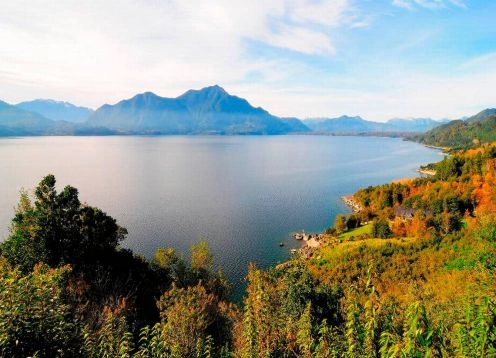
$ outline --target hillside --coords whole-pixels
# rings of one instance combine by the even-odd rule
[[[294,132],[305,132],[310,130],[297,119],[290,119],[286,120],[272,115],[260,107],[253,107],[244,99],[229,94],[222,88],[218,86],[212,86],[197,90],[190,90],[176,98],[164,98],[150,92],[137,95],[130,99],[122,101],[114,105],[105,105],[99,108],[88,120],[87,124],[102,126],[125,133],[174,134],[284,134]]]
[[[466,119],[466,122],[470,123],[483,121],[484,120],[492,116],[495,116],[496,114],[496,108],[487,108],[478,113],[477,114]]]
[[[37,100],[22,102],[17,104],[16,107],[29,111],[37,113],[49,119],[57,121],[64,121],[76,123],[81,123],[86,121],[94,111],[91,109],[84,107],[79,107],[67,102],[58,101],[46,99],[35,99]]]
[[[423,144],[441,147],[449,147],[455,149],[472,148],[477,146],[481,143],[489,143],[496,140],[496,115],[492,114],[494,110],[485,110],[471,117],[465,121],[461,120],[456,120],[440,126],[420,135],[413,138]]]

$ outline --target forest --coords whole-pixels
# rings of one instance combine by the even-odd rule
[[[430,167],[436,175],[423,178],[406,179],[383,185],[361,189],[353,197],[363,210],[347,215],[339,215],[334,226],[326,231],[324,244],[306,257],[296,255],[291,260],[265,271],[250,264],[246,280],[247,288],[241,303],[231,301],[229,282],[220,271],[214,271],[214,259],[205,240],[191,246],[189,258],[184,258],[172,248],[159,248],[150,260],[119,246],[128,234],[111,216],[97,208],[80,202],[77,188],[68,186],[57,192],[55,176],[47,175],[34,190],[34,195],[22,191],[11,225],[10,234],[0,246],[0,356],[5,357],[496,357],[496,144],[485,144],[472,149],[455,151]]]
[[[475,148],[481,145],[496,141],[496,113],[494,109],[487,109],[465,120],[455,120],[432,129],[425,133],[414,136],[411,139],[428,145],[452,149],[464,149]]]

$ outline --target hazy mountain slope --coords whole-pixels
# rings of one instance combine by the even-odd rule
[[[446,121],[437,121],[430,118],[411,118],[409,119],[395,118],[387,121],[388,129],[393,131],[412,132],[425,132],[441,125]]]
[[[315,132],[340,134],[341,133],[357,133],[355,134],[366,133],[409,132],[424,132],[442,124],[443,123],[427,118],[402,119],[398,118],[392,119],[387,122],[377,122],[365,120],[359,116],[353,117],[344,115],[336,118],[317,118],[304,120],[304,123]]]
[[[93,114],[94,110],[84,107],[79,107],[67,102],[58,101],[47,99],[35,99],[37,100],[22,102],[16,105],[16,107],[33,112],[37,113],[49,119],[56,120],[63,120],[69,122],[80,123],[84,122]]]
[[[336,118],[313,118],[305,120],[304,123],[315,132],[330,133],[357,133],[378,131],[385,124],[367,121],[358,116],[354,117],[344,115]]]
[[[12,105],[5,103],[7,102],[0,101],[0,136],[25,135],[43,135],[66,134],[73,131],[73,125],[70,123],[62,121],[54,121],[46,118],[36,113],[24,110]]]

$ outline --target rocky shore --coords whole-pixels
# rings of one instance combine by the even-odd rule
[[[324,243],[325,237],[324,233],[317,234],[311,234],[303,232],[298,232],[291,235],[297,240],[302,240],[302,246],[299,250],[293,249],[291,253],[299,253],[301,257],[307,259],[312,257],[314,251],[320,247]]]
[[[342,196],[341,198],[345,204],[349,206],[352,210],[354,212],[358,212],[362,210],[363,210],[363,206],[353,197],[355,196]]]

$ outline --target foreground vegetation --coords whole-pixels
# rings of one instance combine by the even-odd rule
[[[69,186],[57,193],[53,175],[46,176],[34,191],[34,198],[23,192],[13,219],[10,235],[0,248],[0,356],[5,357],[396,357],[496,357],[496,307],[495,284],[496,249],[496,147],[487,145],[477,149],[457,153],[432,166],[437,176],[362,189],[353,196],[363,209],[358,213],[338,217],[335,226],[327,231],[326,242],[310,259],[296,258],[266,272],[250,265],[244,302],[239,306],[229,301],[230,287],[221,272],[213,272],[213,258],[205,241],[191,247],[191,257],[185,261],[171,248],[159,249],[150,261],[118,246],[127,234],[110,216],[98,209],[79,202],[77,190]]]

